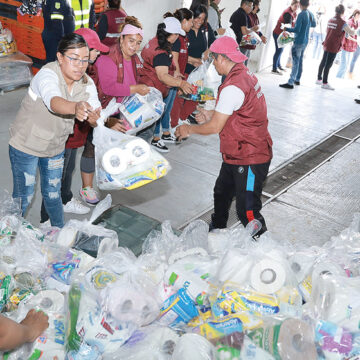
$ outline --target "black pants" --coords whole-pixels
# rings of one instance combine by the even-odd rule
[[[61,182],[61,193],[62,203],[65,204],[71,200],[73,196],[72,191],[71,193],[72,176],[75,166],[76,157],[77,149],[73,149],[69,148],[70,149],[65,149],[64,160],[64,165],[62,177]],[[41,218],[40,222],[42,223],[48,220],[49,218],[44,205],[44,201],[42,201],[41,210]]]
[[[265,221],[263,217],[260,213],[262,207],[261,196],[264,182],[268,173],[270,162],[262,164],[250,165],[232,165],[223,162],[221,169],[214,188],[214,212],[212,215],[212,224],[213,228],[226,228],[229,215],[229,211],[234,195],[236,198],[236,209],[238,218],[244,226],[254,219],[260,220],[262,227],[261,234],[267,230]]]
[[[323,80],[323,83],[326,84],[328,83],[328,76],[330,69],[332,66],[337,54],[324,51],[323,57],[320,64],[318,72],[318,80]]]

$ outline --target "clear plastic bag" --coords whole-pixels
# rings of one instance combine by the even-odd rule
[[[281,48],[285,47],[285,46],[293,43],[294,41],[294,37],[291,35],[292,34],[286,31],[284,31],[278,36],[277,43],[279,48]]]
[[[147,95],[143,96],[136,93],[123,99],[119,106],[121,117],[125,123],[126,128],[128,129],[126,133],[130,135],[134,135],[139,131],[150,126],[160,118],[163,113],[165,106],[161,92],[155,88],[151,87]]]
[[[261,39],[257,33],[253,31],[246,35],[243,35],[240,44],[241,48],[243,46],[251,45],[254,46],[258,45],[262,43]]]
[[[149,144],[142,139],[107,128],[102,123],[102,116],[98,121],[98,125],[94,130],[94,135],[93,142],[95,146],[95,154],[96,176],[98,187],[103,190],[118,190],[124,188],[130,190],[137,188],[165,176],[171,168],[169,162],[155,150],[151,149]],[[110,102],[109,106],[113,105]]]
[[[203,337],[199,335],[195,334],[186,334],[181,337],[176,346],[173,355],[172,360],[213,360],[215,352],[214,346],[207,340]]]

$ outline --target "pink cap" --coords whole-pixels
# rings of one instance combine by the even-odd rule
[[[101,43],[98,35],[95,31],[88,28],[80,28],[74,32],[82,36],[83,36],[89,47],[90,48],[95,49],[101,52],[105,53],[109,51],[109,47]]]
[[[247,60],[246,56],[240,52],[239,46],[236,41],[232,38],[228,36],[224,36],[215,40],[210,47],[210,51],[214,53],[220,54],[224,54],[225,55],[235,63],[239,63],[243,62]]]
[[[127,35],[138,34],[142,37],[144,37],[143,31],[142,29],[137,27],[130,24],[126,24],[123,29],[121,33],[119,34],[123,35]]]

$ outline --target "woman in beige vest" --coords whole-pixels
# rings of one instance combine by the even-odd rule
[[[14,122],[10,127],[9,153],[13,176],[13,198],[20,198],[22,213],[23,217],[33,197],[36,181],[36,173],[38,166],[40,172],[41,190],[47,212],[52,226],[63,227],[64,223],[63,207],[60,194],[62,173],[63,169],[65,143],[69,135],[73,132],[74,120],[87,121],[95,125],[100,113],[101,108],[94,83],[85,73],[89,59],[89,48],[83,37],[77,34],[73,33],[63,37],[58,46],[57,61],[45,65],[35,76],[31,82],[29,88]]]

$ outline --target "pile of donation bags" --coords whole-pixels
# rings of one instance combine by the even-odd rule
[[[150,92],[145,97],[135,94],[127,98],[120,104],[114,99],[110,102],[106,108],[101,111],[101,116],[97,122],[98,126],[94,128],[93,143],[95,147],[96,178],[98,187],[103,190],[115,190],[124,188],[130,190],[134,189],[165,176],[171,169],[169,162],[155,150],[144,140],[138,137],[133,136],[133,129],[137,131],[152,125],[155,121],[159,119],[164,110],[161,94],[157,89],[151,88]],[[126,134],[106,127],[104,124],[106,118],[120,110],[121,118],[129,124],[133,124]],[[138,123],[136,119],[140,119]]]
[[[350,227],[321,247],[302,248],[274,241],[267,232],[255,243],[247,230],[241,227],[209,233],[207,223],[196,221],[188,225],[180,236],[175,235],[169,222],[163,222],[162,231],[151,232],[143,245],[143,253],[138,258],[127,248],[118,247],[116,233],[87,221],[70,221],[62,230],[51,228],[42,232],[20,217],[10,197],[6,198],[2,193],[0,216],[0,256],[1,310],[3,315],[20,322],[30,308],[42,309],[49,317],[49,328],[34,342],[2,355],[4,359],[171,359],[175,360],[236,359],[287,359],[291,360],[332,359],[358,359],[360,355],[360,287],[359,264],[360,236],[360,215],[356,214]],[[88,255],[85,238],[98,250],[95,257]],[[109,206],[110,197],[96,209],[97,213]]]

